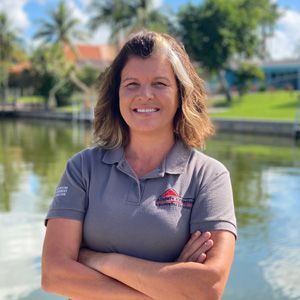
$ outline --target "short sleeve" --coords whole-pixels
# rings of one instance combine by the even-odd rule
[[[190,232],[192,233],[198,230],[202,231],[224,230],[232,232],[236,238],[237,236],[237,230],[231,182],[229,172],[225,169],[215,174],[212,179],[208,180],[204,186],[200,190],[193,206],[190,225]]]
[[[45,222],[46,226],[48,219],[55,218],[62,218],[73,219],[81,221],[84,219],[85,214],[87,207],[87,198],[86,183],[83,179],[82,164],[83,166],[82,159],[80,153],[70,159],[67,163],[66,168],[61,179],[59,184],[56,189],[54,197],[49,209]]]

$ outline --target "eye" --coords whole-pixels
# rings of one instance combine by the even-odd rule
[[[154,84],[152,85],[159,87],[164,87],[168,85],[163,82],[159,81],[158,82],[154,82]]]
[[[124,86],[130,89],[132,89],[138,87],[138,83],[136,82],[130,82],[128,83]]]

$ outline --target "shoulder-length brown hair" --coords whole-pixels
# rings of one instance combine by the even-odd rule
[[[121,73],[123,69],[130,57],[135,56],[145,58],[157,54],[165,54],[173,68],[178,86],[180,104],[174,119],[174,133],[179,138],[187,145],[194,147],[203,146],[207,138],[213,134],[214,130],[213,126],[208,116],[206,104],[206,94],[203,80],[199,77],[192,64],[183,46],[179,43],[171,36],[167,34],[160,34],[155,32],[143,31],[136,34],[129,39],[122,48],[119,53],[110,66],[103,74],[100,78],[99,91],[99,97],[95,108],[94,129],[94,135],[95,141],[99,146],[110,149],[122,146],[126,146],[129,141],[129,128],[121,116],[119,106],[119,90],[121,78]]]

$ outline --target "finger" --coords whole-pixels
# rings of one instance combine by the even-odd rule
[[[201,253],[198,258],[197,261],[199,263],[204,263],[204,261],[205,261],[207,256],[206,255],[205,253]]]
[[[190,247],[194,242],[196,240],[200,237],[202,233],[199,231],[197,231],[193,233],[183,249],[186,249]]]
[[[195,231],[197,232],[194,232],[191,236],[189,240],[185,245],[180,254],[177,260],[178,261],[184,261],[185,257],[187,257],[186,253],[190,247],[199,236],[200,238],[201,232],[199,231]]]
[[[193,241],[185,250],[184,248],[183,255],[184,259],[188,259],[191,256],[198,250],[202,247],[204,243],[210,239],[211,235],[211,233],[210,232],[206,232],[202,234],[196,239],[194,240]],[[202,252],[204,252],[203,250]]]
[[[202,253],[203,253],[207,254],[206,253],[213,245],[213,240],[210,239],[207,241],[200,247],[189,257],[189,261],[196,262],[197,262],[199,257],[200,257]]]

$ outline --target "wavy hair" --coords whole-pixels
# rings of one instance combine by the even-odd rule
[[[207,138],[214,133],[214,128],[208,116],[206,104],[206,94],[203,80],[199,77],[186,52],[183,45],[170,35],[147,31],[141,31],[130,38],[122,48],[110,66],[100,77],[98,99],[95,109],[94,117],[94,135],[95,143],[104,148],[110,149],[128,145],[129,139],[129,128],[121,116],[119,106],[119,90],[121,78],[121,73],[130,57],[138,57],[145,58],[155,55],[165,54],[171,65],[175,75],[179,93],[179,107],[174,118],[174,132],[177,138],[179,138],[187,145],[193,147],[203,147]]]

